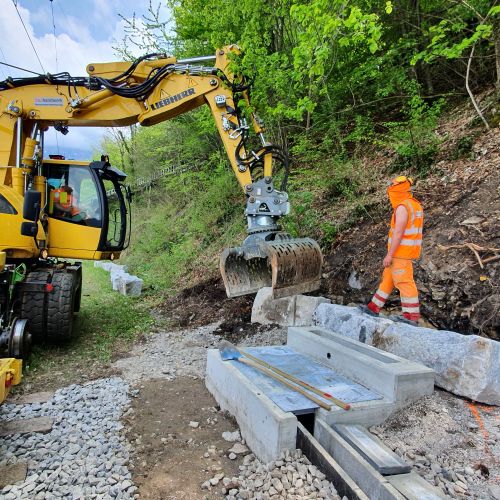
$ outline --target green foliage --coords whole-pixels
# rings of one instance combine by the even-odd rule
[[[422,99],[414,89],[413,96],[402,110],[406,119],[398,122],[386,122],[385,125],[390,132],[385,140],[387,146],[392,147],[396,153],[396,157],[391,166],[391,173],[406,172],[413,172],[419,175],[426,175],[434,162],[438,147],[439,141],[434,132],[444,101],[439,99],[430,105]]]
[[[473,151],[472,150],[474,143],[474,138],[468,134],[467,136],[463,136],[458,139],[453,155],[453,159],[464,158],[472,158]]]
[[[238,246],[242,241],[244,224],[243,211],[244,197],[233,176],[220,157],[207,163],[199,170],[186,172],[172,178],[167,178],[162,185],[156,187],[150,192],[145,192],[137,198],[134,204],[133,226],[134,230],[130,250],[124,258],[133,272],[141,276],[147,284],[157,289],[174,289],[179,283],[181,277],[185,279],[202,270],[208,274],[213,273],[218,264],[217,256],[225,246]]]
[[[472,0],[468,2],[462,2],[454,5],[448,10],[447,17],[427,27],[425,34],[429,41],[425,49],[415,54],[410,62],[415,65],[420,59],[428,63],[442,57],[449,59],[455,59],[461,57],[465,51],[480,41],[489,39],[493,33],[493,27],[494,17],[500,13],[500,6],[490,7],[491,2],[483,0]]]

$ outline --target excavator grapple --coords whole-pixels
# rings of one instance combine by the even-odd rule
[[[274,298],[280,298],[285,296],[314,291],[319,288],[320,284],[322,264],[322,254],[317,242],[309,238],[303,238],[293,239],[287,235],[283,235],[279,240],[268,242],[261,240],[254,246],[244,246],[227,249],[222,253],[220,261],[220,269],[228,297],[234,297],[254,293],[263,287],[272,287]]]

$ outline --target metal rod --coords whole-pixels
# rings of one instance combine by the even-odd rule
[[[40,160],[38,164],[38,175],[41,176],[42,174],[43,157],[44,147],[44,131],[40,130],[39,148],[40,152]]]
[[[37,123],[35,123],[33,127],[32,133],[31,134],[31,138],[35,140],[37,136],[39,128],[39,124]]]
[[[16,149],[16,167],[19,168],[21,167],[22,151],[21,152],[22,136],[22,118],[18,116],[17,121],[17,128]]]
[[[207,61],[211,61],[216,59],[216,55],[212,55],[210,56],[202,56],[189,58],[181,59],[177,60],[177,63],[182,64],[188,64],[202,62]]]

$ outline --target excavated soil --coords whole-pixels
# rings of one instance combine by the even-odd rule
[[[220,321],[220,334],[236,332],[245,325],[250,323],[252,305],[255,296],[251,295],[229,299],[226,294],[223,282],[220,277],[211,277],[191,287],[183,289],[178,295],[166,298],[158,310],[161,315],[169,318],[169,323],[174,327],[194,327],[206,325]]]

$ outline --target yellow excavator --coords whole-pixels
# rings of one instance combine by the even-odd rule
[[[161,54],[149,54],[131,62],[88,64],[86,77],[73,77],[66,73],[26,78],[10,78],[0,83],[0,347],[13,358],[23,358],[28,353],[31,339],[65,339],[71,336],[74,313],[79,310],[82,284],[81,260],[116,260],[129,241],[131,194],[125,183],[126,174],[109,164],[106,157],[92,162],[69,160],[55,156],[43,158],[44,132],[50,127],[66,135],[71,127],[115,127],[137,124],[151,126],[206,104],[210,109],[233,170],[246,198],[245,216],[248,222],[248,235],[241,246],[224,250],[220,259],[220,269],[228,297],[254,293],[262,287],[272,287],[275,298],[318,289],[321,275],[322,255],[318,244],[310,238],[293,238],[279,227],[279,219],[289,213],[290,207],[284,184],[274,186],[275,174],[279,168],[287,176],[289,159],[282,149],[266,140],[262,123],[250,107],[249,86],[245,78],[229,71],[230,54],[239,54],[238,46],[230,46],[218,50],[214,56],[181,59]],[[242,100],[247,102],[249,111],[246,118],[240,107]]]

